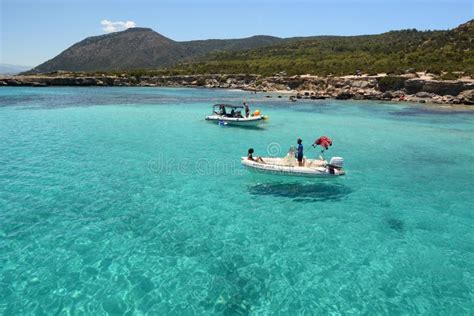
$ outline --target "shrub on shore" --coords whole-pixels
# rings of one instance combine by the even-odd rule
[[[452,72],[449,72],[445,73],[440,76],[439,75],[439,79],[444,80],[457,80],[459,77],[459,75]]]

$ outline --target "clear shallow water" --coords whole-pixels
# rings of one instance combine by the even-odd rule
[[[474,161],[474,113],[450,113],[403,105],[356,102],[323,101],[294,103],[238,91],[146,88],[0,88],[0,315],[65,313],[80,314],[227,314],[306,313],[327,314],[445,314],[468,315],[474,313],[474,204],[473,191]],[[307,146],[319,135],[332,136],[334,144],[327,155],[344,156],[348,173],[344,178],[328,180],[291,180],[252,174],[240,168],[239,159],[250,146],[263,156],[267,150],[284,154],[299,136]],[[265,130],[224,128],[202,121],[214,102],[240,102],[245,99],[271,116]]]

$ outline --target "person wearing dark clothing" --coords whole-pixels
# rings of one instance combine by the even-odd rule
[[[253,158],[254,149],[252,148],[251,147],[248,151],[248,155],[247,159],[250,160],[261,163],[265,163],[261,157]]]
[[[302,140],[300,139],[298,139],[297,142],[298,145],[297,150],[297,156],[298,164],[300,167],[305,165],[304,164],[303,151],[304,149],[302,144]]]
[[[250,114],[250,109],[247,103],[245,102],[243,103],[245,110],[245,117],[248,118]]]
[[[226,110],[224,105],[220,105],[220,115],[225,116],[226,116]]]

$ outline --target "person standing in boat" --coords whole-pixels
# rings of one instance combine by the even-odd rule
[[[298,146],[297,149],[297,156],[298,164],[300,167],[304,166],[304,161],[303,154],[304,148],[302,144],[302,139],[298,138],[297,141]]]
[[[243,102],[243,104],[245,111],[245,117],[248,118],[250,114],[250,109],[247,103],[245,102]]]
[[[220,113],[218,113],[222,116],[226,116],[226,111],[225,106],[221,104],[219,107]]]

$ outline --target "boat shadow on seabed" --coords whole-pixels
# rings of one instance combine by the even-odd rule
[[[329,201],[338,201],[351,194],[353,190],[341,183],[331,183],[331,181],[326,182],[312,183],[307,184],[294,182],[281,182],[261,183],[248,188],[249,193],[253,195],[268,195],[278,197],[292,198],[296,202],[306,202]]]

